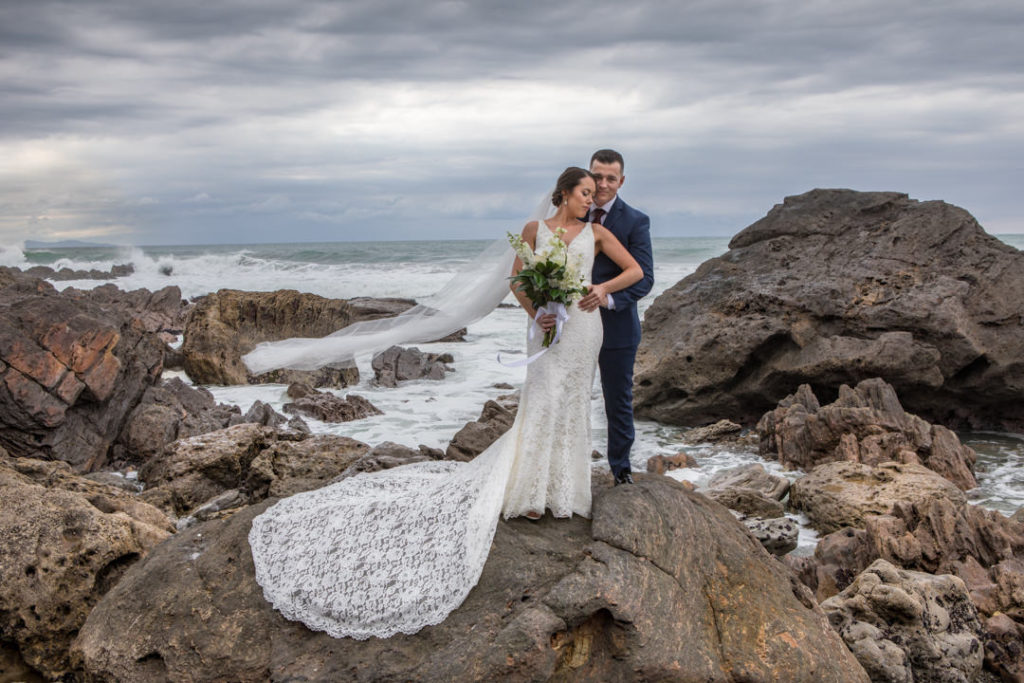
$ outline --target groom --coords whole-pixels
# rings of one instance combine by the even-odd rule
[[[604,148],[591,155],[590,170],[595,179],[596,187],[593,204],[588,220],[603,225],[614,234],[640,265],[644,274],[643,279],[626,289],[610,294],[605,301],[592,292],[578,302],[581,309],[587,311],[600,307],[604,336],[599,358],[599,364],[608,428],[608,459],[616,484],[631,484],[630,451],[634,438],[632,399],[633,366],[641,335],[637,301],[650,292],[653,285],[653,260],[648,216],[626,204],[617,194],[624,181],[624,161],[620,153]],[[598,284],[615,278],[622,270],[604,254],[597,254],[594,261],[592,282]]]

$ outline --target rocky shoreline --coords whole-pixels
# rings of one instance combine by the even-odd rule
[[[302,418],[358,420],[377,409],[362,396],[335,392],[359,381],[355,367],[251,378],[239,358],[259,341],[324,334],[350,322],[393,314],[414,304],[405,300],[332,300],[292,291],[259,293],[224,290],[190,303],[176,290],[122,292],[112,285],[60,292],[33,274],[0,269],[0,680],[262,680],[287,677],[314,680],[681,680],[934,681],[1024,680],[1024,523],[969,503],[978,475],[976,454],[949,429],[970,426],[1020,428],[1019,392],[1024,256],[986,235],[965,211],[939,202],[919,203],[898,194],[819,190],[787,200],[734,238],[728,251],[658,297],[646,314],[635,387],[639,413],[692,428],[683,434],[695,442],[747,441],[764,458],[801,473],[792,484],[756,465],[721,472],[696,490],[665,475],[695,465],[689,455],[652,457],[632,488],[595,476],[593,520],[501,521],[481,582],[448,621],[412,636],[362,642],[332,639],[285,620],[265,603],[255,582],[246,537],[250,520],[274,500],[364,472],[430,459],[471,460],[512,425],[518,398],[502,388],[443,450],[312,433]],[[286,416],[259,402],[246,411],[217,403],[209,391],[162,375],[180,365],[196,384],[289,383]],[[442,382],[452,359],[396,347],[374,359],[375,384],[383,387],[418,378]],[[821,535],[812,557],[794,557],[796,511]],[[180,335],[185,341],[177,352],[166,344]]]

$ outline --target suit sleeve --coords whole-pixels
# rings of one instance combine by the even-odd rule
[[[643,215],[630,233],[628,242],[625,246],[643,270],[643,278],[632,286],[612,294],[616,311],[635,303],[650,292],[654,284],[653,265],[653,254],[650,235],[650,220],[648,216]]]

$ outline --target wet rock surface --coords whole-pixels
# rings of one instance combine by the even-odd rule
[[[818,189],[786,200],[732,239],[728,253],[709,261],[658,297],[646,312],[635,374],[636,414],[670,424],[696,425],[726,418],[749,426],[802,384],[809,384],[823,401],[831,402],[843,383],[851,385],[878,376],[894,386],[908,412],[949,427],[1020,429],[1024,426],[1024,384],[1020,383],[1019,359],[1024,357],[1021,310],[1024,299],[1024,254],[985,233],[968,212],[940,201],[917,202],[900,193]]]
[[[123,578],[92,613],[73,648],[87,675],[123,680],[188,679],[262,680],[266,678],[468,680],[768,680],[867,681],[865,673],[791,574],[762,550],[727,511],[665,478],[639,476],[636,486],[597,489],[592,523],[581,518],[501,521],[481,579],[464,604],[440,624],[410,636],[368,640],[334,639],[287,621],[266,604],[256,583],[246,536],[252,519],[268,502],[182,532]]]

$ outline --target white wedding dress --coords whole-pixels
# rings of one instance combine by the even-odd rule
[[[529,365],[514,426],[485,451],[468,463],[441,461],[418,463],[349,478],[336,484],[283,499],[254,519],[249,536],[257,579],[267,600],[287,618],[337,637],[367,638],[414,632],[439,622],[460,605],[478,580],[489,552],[499,516],[511,517],[549,510],[557,517],[590,516],[591,392],[602,336],[600,313],[581,311],[573,305],[559,342]],[[595,243],[589,223],[569,245],[569,254],[582,256],[584,274],[591,272]],[[554,236],[541,220],[536,243],[541,245]],[[527,344],[531,355],[540,349],[540,334]]]

